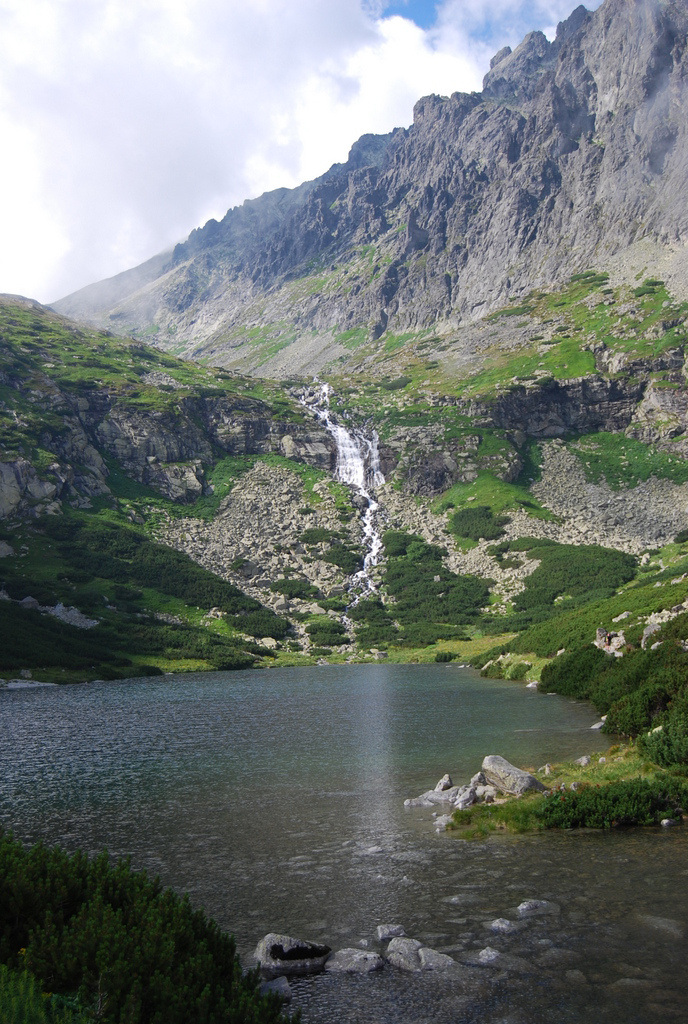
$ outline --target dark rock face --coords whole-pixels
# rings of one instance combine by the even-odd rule
[[[125,315],[130,322],[175,324],[192,349],[205,345],[217,355],[242,343],[233,333],[251,303],[267,295],[265,321],[280,319],[269,304],[318,263],[325,274],[338,267],[348,278],[291,300],[287,317],[297,331],[336,332],[363,325],[375,338],[385,330],[415,330],[439,321],[475,319],[534,286],[557,284],[578,269],[603,265],[606,259],[644,237],[664,245],[688,238],[688,125],[686,97],[688,10],[683,0],[608,0],[593,14],[579,6],[559,28],[552,44],[539,32],[531,32],[515,51],[502,50],[493,60],[481,94],[424,97],[415,106],[413,127],[383,137],[365,136],[352,148],[347,163],[294,190],[277,190],[229,211],[221,222],[211,221],[176,248],[154,291],[136,292],[127,277],[115,302],[100,303],[80,293],[56,305],[64,313],[100,317]],[[364,246],[374,246],[372,267],[359,259]]]
[[[489,415],[496,426],[508,429],[521,429],[531,436],[541,438],[561,436],[569,432],[584,433],[600,431],[621,432],[629,426],[645,388],[643,381],[635,378],[614,380],[593,376],[562,381],[550,380],[532,386],[518,385],[506,395],[499,397],[490,409],[481,409],[482,413]]]

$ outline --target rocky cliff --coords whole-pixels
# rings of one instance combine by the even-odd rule
[[[146,265],[143,288],[135,275],[82,291],[55,304],[62,312],[123,329],[157,327],[156,343],[206,354],[215,362],[286,373],[338,360],[347,363],[360,340],[431,329],[444,334],[539,286],[561,283],[575,270],[606,267],[625,279],[652,261],[665,260],[664,277],[679,295],[688,290],[684,244],[688,238],[687,9],[682,0],[607,0],[594,14],[579,6],[559,27],[552,43],[540,31],[529,34],[512,54],[507,48],[495,56],[480,94],[425,97],[416,104],[413,126],[381,138],[366,136],[353,147],[347,163],[294,190],[280,190],[247,203],[193,232],[168,259]]]
[[[247,384],[237,377],[220,378],[170,359],[159,363],[153,351],[138,344],[86,333],[33,301],[0,296],[0,517],[58,511],[63,500],[79,507],[110,492],[109,479],[112,468],[172,500],[186,502],[213,493],[207,474],[217,461],[228,456],[258,456],[272,453],[328,471],[334,468],[334,445],[329,434],[301,410],[297,402],[281,391],[265,389],[265,400],[246,393]]]

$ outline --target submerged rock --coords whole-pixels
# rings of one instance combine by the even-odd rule
[[[323,970],[331,950],[329,946],[298,939],[280,933],[269,933],[258,943],[254,955],[264,976],[268,978],[276,978],[282,976],[294,976],[311,974]]]
[[[325,970],[329,972],[365,974],[382,969],[384,965],[384,959],[377,953],[354,948],[345,948],[331,955],[325,965]]]
[[[376,932],[378,941],[382,942],[386,942],[395,937],[404,937],[406,933],[404,927],[399,924],[382,924],[377,926]]]
[[[286,977],[281,976],[262,983],[259,990],[260,995],[277,994],[286,1002],[291,1002],[292,998],[292,991]]]
[[[387,958],[390,963],[400,969],[408,972],[415,973],[422,971],[435,971],[452,969],[458,966],[453,958],[424,945],[417,940],[406,938],[395,938],[390,942],[387,952]]]
[[[398,937],[392,939],[388,947],[387,954],[388,961],[394,966],[402,970],[410,972],[420,972],[421,966],[418,951],[421,947],[422,943],[414,939],[402,937]]]
[[[522,902],[517,909],[520,918],[537,915],[558,914],[560,909],[559,906],[549,901],[545,900],[530,899]]]

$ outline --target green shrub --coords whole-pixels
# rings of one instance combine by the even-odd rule
[[[458,536],[477,541],[481,539],[491,540],[500,537],[504,532],[503,528],[508,520],[506,516],[496,516],[490,507],[478,505],[464,508],[454,513],[450,520],[451,528]]]
[[[298,579],[284,579],[275,581],[270,584],[270,590],[276,593],[280,593],[290,599],[298,598],[305,599],[317,595],[318,591],[316,587],[304,580]]]
[[[385,532],[382,539],[386,555],[389,557],[398,557],[406,554],[409,544],[416,540],[420,540],[417,536],[408,534],[402,531],[395,531],[391,530]]]
[[[665,684],[648,682],[612,703],[607,714],[606,731],[634,737],[655,723],[666,709],[669,701],[669,693]]]
[[[378,598],[370,598],[362,601],[348,610],[347,615],[355,625],[357,642],[362,648],[381,647],[395,642],[399,634],[393,619],[388,610]]]
[[[671,703],[663,718],[662,726],[648,735],[641,736],[638,743],[639,748],[643,754],[656,764],[668,768],[678,768],[684,771],[688,768],[688,686]]]
[[[524,681],[528,672],[532,665],[525,661],[521,661],[509,667],[507,679],[515,681]]]
[[[105,1024],[187,1024],[192,1020],[212,1024],[277,1024],[283,1020],[279,999],[259,997],[257,972],[243,974],[232,937],[226,934],[201,911],[193,911],[187,897],[181,898],[141,872],[132,872],[127,861],[111,865],[105,853],[92,860],[79,852],[73,856],[39,845],[26,850],[9,835],[0,835],[0,961],[10,968],[30,971],[47,990],[64,996],[77,993],[82,1004]]]
[[[330,543],[333,539],[333,535],[330,530],[320,527],[313,527],[307,529],[300,535],[299,540],[306,545],[314,545],[322,543]]]
[[[481,677],[493,679],[504,679],[504,665],[503,661],[493,660],[484,665],[480,672]]]
[[[556,792],[544,799],[537,813],[546,828],[607,828],[619,825],[658,825],[662,818],[676,814],[679,807],[688,800],[688,786],[677,779],[666,778],[660,781],[634,780],[617,782],[604,786],[585,786],[577,791]]]
[[[473,576],[460,576],[447,569],[442,560],[446,552],[443,548],[425,542],[421,537],[401,531],[387,531],[383,537],[387,558],[384,581],[387,593],[396,600],[385,607],[374,601],[361,602],[359,612],[353,608],[350,613],[355,622],[359,616],[370,616],[369,623],[384,632],[380,642],[391,642],[403,646],[427,646],[441,639],[466,639],[457,626],[476,619],[481,607],[488,602],[489,590],[486,582]],[[356,638],[367,644],[373,637],[366,630],[365,641],[360,633]],[[402,626],[402,632],[395,635],[394,621]]]
[[[676,641],[672,634],[681,634],[685,629],[687,616],[683,615],[667,623],[659,635],[664,639],[661,646],[654,650],[633,649],[621,658],[611,657],[592,645],[576,649],[558,658],[543,668],[541,675],[542,692],[557,692],[563,695],[590,700],[600,713],[608,713],[606,731],[636,736],[663,721],[664,712],[673,700],[685,691],[688,684],[688,655]]]
[[[77,1008],[70,1007],[65,999],[55,996],[44,995],[34,976],[27,971],[12,971],[0,964],[0,1020],[5,1024],[90,1024],[93,1018],[82,1014]],[[69,1003],[76,1003],[76,999],[70,999]]]
[[[538,608],[551,608],[555,599],[563,595],[583,599],[587,602],[612,595],[620,585],[633,579],[636,571],[636,558],[621,552],[589,545],[561,545],[551,541],[534,541],[524,538],[509,545],[511,550],[526,551],[541,562],[539,566],[527,577],[525,589],[513,599],[516,610],[526,611]]]
[[[336,565],[343,570],[345,574],[352,575],[359,571],[363,565],[363,556],[342,543],[335,543],[331,547],[323,556],[323,561]]]
[[[435,654],[435,662],[440,663],[448,663],[455,659],[455,655],[453,652],[447,651],[440,651]]]
[[[309,623],[306,627],[306,631],[310,638],[312,644],[319,646],[338,646],[348,641],[348,636],[345,628],[343,624],[337,620],[326,617],[320,617],[317,621]]]
[[[267,609],[261,607],[258,611],[254,611],[242,616],[237,617],[236,624],[241,631],[255,637],[271,637],[277,640],[283,639],[289,627],[289,622]]]

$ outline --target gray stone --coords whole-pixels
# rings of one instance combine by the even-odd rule
[[[557,914],[561,911],[558,905],[549,901],[545,900],[530,899],[522,902],[517,909],[520,918],[526,917],[542,915]]]
[[[418,951],[421,969],[425,971],[434,970],[446,970],[455,968],[458,966],[455,960],[451,956],[444,954],[426,946],[422,946]]]
[[[522,928],[524,924],[511,921],[505,918],[499,918],[488,923],[487,926],[492,932],[499,934],[512,934]]]
[[[585,767],[591,763],[591,757],[588,755],[584,755],[577,759],[574,763],[581,766]]]
[[[437,783],[435,787],[435,791],[444,791],[452,788],[453,784],[450,775],[446,773]]]
[[[418,953],[423,944],[417,940],[403,937],[395,937],[390,941],[387,951],[387,960],[394,966],[401,970],[409,972],[420,972],[421,968],[420,959]]]
[[[462,963],[469,966],[492,968],[501,971],[511,971],[521,974],[536,973],[537,969],[533,965],[523,958],[504,953],[492,947],[487,946],[478,952],[468,954],[462,957]]]
[[[382,969],[384,965],[384,959],[377,953],[354,948],[345,948],[331,955],[325,965],[326,972],[364,974],[373,972]]]
[[[464,791],[460,793],[454,803],[454,808],[458,810],[466,809],[471,806],[476,802],[476,789],[472,787],[464,788]]]
[[[287,977],[280,976],[271,980],[262,982],[259,991],[261,995],[276,994],[280,996],[287,1003],[291,1002],[292,998],[292,992]]]
[[[254,954],[264,976],[268,978],[275,978],[280,976],[305,975],[319,972],[323,969],[332,949],[327,945],[300,940],[284,934],[270,933],[259,942]]]
[[[460,791],[460,787],[451,787],[450,789],[442,790],[429,790],[415,798],[409,798],[404,801],[404,806],[411,807],[425,807],[437,804],[453,803]]]
[[[483,759],[482,770],[488,782],[502,792],[512,795],[521,795],[525,792],[532,789],[542,792],[547,788],[536,778],[531,774],[516,767],[499,755],[488,755]]]
[[[403,926],[399,924],[382,924],[377,926],[376,932],[378,941],[382,942],[386,942],[396,937],[405,937],[406,934]]]
[[[684,938],[686,931],[685,925],[680,921],[664,917],[647,914],[637,914],[636,917],[640,924],[658,933],[662,933],[668,937],[679,940]]]
[[[479,802],[492,803],[497,796],[497,791],[494,786],[484,785],[477,785],[475,789],[476,800]]]

